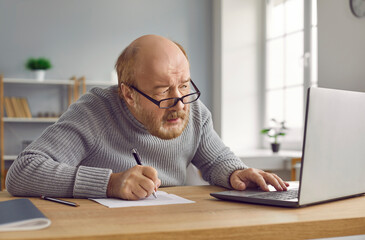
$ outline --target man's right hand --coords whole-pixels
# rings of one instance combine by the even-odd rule
[[[119,198],[127,200],[136,200],[148,197],[161,185],[161,181],[158,177],[157,171],[153,167],[137,165],[124,172],[112,173],[110,177],[107,189],[107,197],[114,198]]]

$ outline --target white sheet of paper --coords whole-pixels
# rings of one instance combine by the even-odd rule
[[[132,201],[113,198],[93,199],[91,198],[89,199],[94,201],[110,208],[130,207],[137,206],[150,206],[159,205],[178,204],[195,203],[195,202],[178,196],[173,194],[169,194],[165,192],[161,191],[156,191],[157,198],[156,198],[152,195],[147,198],[139,200]]]

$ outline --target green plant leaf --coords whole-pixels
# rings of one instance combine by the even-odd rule
[[[29,58],[26,63],[26,68],[32,70],[46,70],[51,68],[52,66],[49,60],[45,58],[39,58],[37,59],[33,58]]]
[[[271,130],[269,129],[262,129],[261,132],[262,134],[266,134]]]

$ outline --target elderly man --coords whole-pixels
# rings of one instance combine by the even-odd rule
[[[132,200],[144,198],[150,195],[161,186],[172,186],[185,184],[187,167],[191,162],[201,171],[203,178],[211,184],[244,191],[248,187],[258,186],[267,191],[269,183],[279,191],[286,190],[287,184],[278,176],[260,170],[249,168],[226,147],[213,129],[211,115],[207,108],[198,100],[200,93],[190,75],[189,63],[185,51],[180,45],[160,36],[152,35],[145,35],[132,42],[122,53],[116,63],[119,85],[105,89],[95,88],[83,96],[66,111],[55,124],[50,127],[21,153],[9,169],[6,181],[7,191],[16,196],[38,196],[42,194],[50,196],[83,198],[92,197],[113,197]],[[144,166],[138,165],[130,149],[138,149]]]

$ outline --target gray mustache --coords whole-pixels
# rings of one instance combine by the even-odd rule
[[[183,111],[172,111],[174,112],[170,112],[167,117],[166,119],[169,120],[179,118],[184,119],[186,117],[186,113]]]

